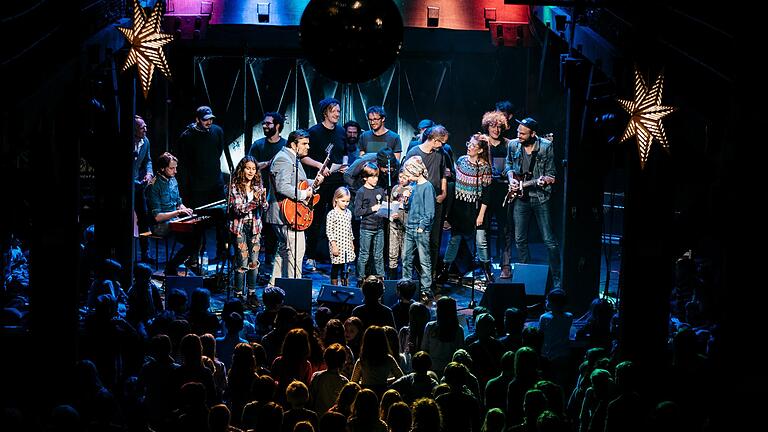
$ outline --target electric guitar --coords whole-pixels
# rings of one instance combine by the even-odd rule
[[[550,176],[545,175],[535,179],[533,179],[531,173],[525,173],[521,175],[513,173],[513,178],[520,182],[520,188],[516,190],[509,190],[503,202],[503,206],[510,204],[516,199],[527,196],[527,189],[538,184],[540,178],[545,184],[552,184],[555,182],[555,178]]]
[[[298,185],[298,191],[311,189],[313,194],[308,202],[293,200],[289,198],[282,199],[279,204],[282,213],[290,228],[296,231],[303,231],[310,227],[313,221],[313,216],[314,206],[320,201],[320,195],[316,193],[319,186],[319,179],[330,160],[330,154],[333,148],[333,144],[329,144],[326,150],[326,157],[313,182],[312,187],[306,180],[302,180]]]

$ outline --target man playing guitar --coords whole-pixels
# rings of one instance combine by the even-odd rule
[[[554,287],[560,287],[560,254],[558,242],[552,228],[549,202],[556,176],[552,142],[536,135],[538,124],[532,117],[518,121],[517,138],[509,143],[505,170],[509,180],[509,192],[507,200],[514,199],[513,217],[516,243],[520,263],[530,263],[530,253],[528,245],[528,235],[531,219],[535,217],[543,240],[548,250],[550,268]]]
[[[264,218],[266,222],[273,225],[277,239],[277,249],[270,284],[274,285],[275,279],[283,277],[302,278],[302,263],[306,246],[304,232],[291,225],[281,210],[280,202],[287,198],[294,201],[300,201],[308,204],[313,197],[315,189],[324,179],[321,171],[313,181],[308,179],[303,166],[299,161],[308,154],[310,146],[309,135],[305,130],[300,129],[289,133],[286,146],[277,153],[272,160],[269,169],[269,181],[270,185],[268,198],[269,206]],[[310,187],[302,190],[297,186],[303,181]]]

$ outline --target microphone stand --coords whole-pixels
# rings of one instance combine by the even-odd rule
[[[387,212],[386,229],[384,260],[386,265],[384,278],[388,278],[386,273],[390,270],[389,263],[389,251],[391,247],[390,241],[392,227],[391,214],[392,185],[391,159],[387,157]]]
[[[478,243],[477,239],[478,227],[476,222],[478,213],[479,214],[481,198],[479,161],[476,164],[475,186],[476,198],[474,205],[475,209],[475,215],[476,219],[473,223],[474,231],[473,230],[474,239],[474,254],[472,268],[472,276],[471,297],[468,306],[469,309],[474,309],[476,306],[475,296],[476,274],[476,269],[478,257]]]
[[[298,217],[298,205],[299,199],[298,190],[299,179],[299,167],[300,159],[299,161],[298,151],[296,151],[295,170],[295,196],[297,205],[294,206],[294,224],[297,225]],[[294,248],[292,252],[294,257],[293,270],[293,278],[296,278],[297,272],[297,244],[298,230],[296,229],[294,231]],[[294,227],[298,228],[298,226]]]
[[[231,282],[236,275],[234,275],[234,254],[230,254],[230,242],[225,240],[225,245],[227,258],[224,263],[218,269],[219,265],[217,263],[217,272],[220,280],[224,267],[228,263],[229,267],[227,271],[226,282],[226,290],[227,292],[226,297],[228,301],[231,296],[231,289],[232,287]],[[230,166],[230,172],[228,184],[227,201],[225,213],[225,223],[229,223],[231,215],[230,203],[231,201],[233,190],[233,170]],[[231,232],[226,235],[231,237]],[[204,272],[207,272],[207,269],[203,269]],[[243,285],[245,288],[245,279]]]

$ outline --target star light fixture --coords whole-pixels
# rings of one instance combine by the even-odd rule
[[[133,65],[137,65],[143,93],[146,100],[149,91],[154,70],[157,66],[167,78],[171,80],[171,73],[162,47],[173,40],[173,35],[160,32],[160,28],[162,17],[163,2],[158,0],[155,5],[150,16],[148,18],[143,8],[139,5],[138,0],[134,0],[133,21],[133,29],[117,27],[131,44],[131,48],[122,69],[123,72]]]
[[[678,108],[661,105],[663,86],[663,73],[660,73],[653,86],[649,88],[640,72],[635,67],[634,100],[617,99],[623,109],[629,113],[631,118],[620,140],[623,142],[634,136],[636,139],[640,158],[641,170],[645,167],[653,140],[657,140],[665,151],[669,152],[669,146],[661,119]]]

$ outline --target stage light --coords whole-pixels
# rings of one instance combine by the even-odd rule
[[[262,2],[257,4],[257,14],[259,23],[269,23],[270,7],[270,2]]]
[[[427,27],[439,27],[439,15],[440,7],[428,6],[427,9]]]

